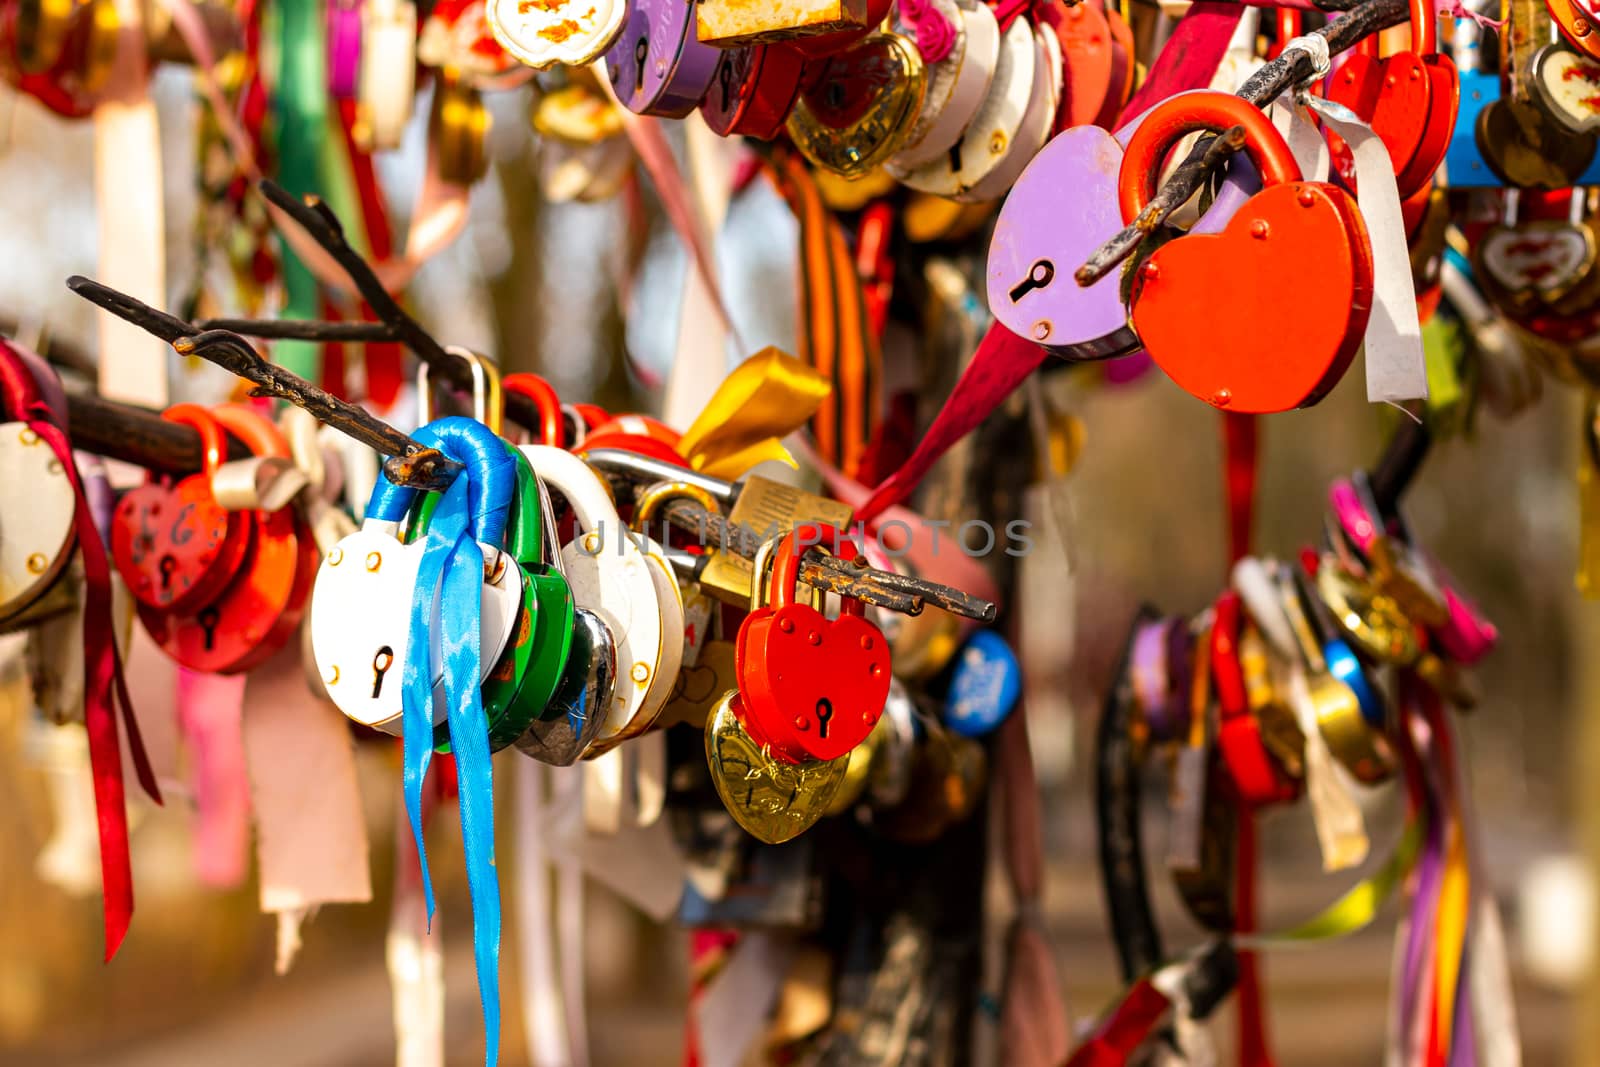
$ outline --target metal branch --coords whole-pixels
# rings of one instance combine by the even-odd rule
[[[249,337],[268,339],[289,339],[322,342],[389,342],[399,340],[393,330],[382,322],[353,322],[238,319],[205,319],[196,324],[202,330],[226,330]]]
[[[386,456],[385,471],[392,482],[435,491],[445,490],[464,465],[426,447],[358,406],[339,399],[289,371],[261,358],[247,340],[229,331],[214,330],[179,339],[174,345],[179,353],[205,359],[257,385],[252,395],[281,398],[311,413],[316,418]]]
[[[961,616],[982,621],[993,621],[997,616],[997,604],[939,583],[862,566],[810,549],[801,560],[800,580],[811,586],[858,599],[905,614],[920,614],[927,603]],[[752,559],[761,543],[754,531],[707,511],[688,499],[668,503],[661,512],[673,526],[700,535],[707,544]]]
[[[1219,139],[1206,147],[1197,146],[1140,213],[1138,217],[1098,248],[1073,275],[1079,286],[1091,286],[1134,253],[1141,241],[1174,211],[1189,200],[1214,168],[1220,165],[1230,152],[1214,150]],[[1326,39],[1331,54],[1339,54],[1374,32],[1409,20],[1408,0],[1367,0],[1311,34]],[[1263,66],[1242,85],[1236,95],[1259,107],[1265,107],[1282,93],[1314,75],[1312,59],[1300,50],[1287,52]]]

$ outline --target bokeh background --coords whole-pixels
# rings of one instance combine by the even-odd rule
[[[365,907],[328,907],[305,927],[305,950],[287,977],[273,975],[274,924],[257,912],[254,885],[220,894],[193,883],[183,797],[163,811],[136,805],[133,847],[139,900],[134,932],[112,966],[101,965],[98,892],[74,897],[40,880],[34,864],[52,826],[46,798],[54,743],[32,724],[11,676],[0,712],[0,1062],[11,1064],[386,1064],[394,1058],[383,956],[398,766],[386,747],[361,751],[362,788],[372,827],[376,900]],[[1600,1004],[1591,963],[1596,936],[1590,875],[1600,832],[1597,614],[1574,590],[1580,395],[1551,381],[1539,403],[1507,424],[1483,417],[1471,436],[1438,445],[1405,503],[1415,529],[1501,627],[1502,644],[1479,671],[1485,699],[1462,723],[1488,876],[1507,916],[1527,1064],[1600,1063]],[[1018,638],[1027,666],[1031,730],[1044,798],[1049,866],[1045,911],[1075,1017],[1093,1016],[1116,992],[1097,879],[1086,748],[1114,654],[1139,601],[1190,613],[1213,598],[1226,574],[1217,416],[1154,374],[1117,390],[1057,372],[1045,384],[1055,404],[1082,417],[1088,441],[1071,476],[1031,504],[1037,550],[1023,563]],[[496,101],[493,175],[476,189],[470,232],[425,269],[412,293],[418,314],[438,336],[496,353],[506,369],[540,370],[565,392],[625,410],[647,405],[673,345],[682,256],[657,219],[629,291],[627,325],[617,310],[623,207],[542,204],[523,105]],[[93,352],[93,317],[61,282],[95,267],[91,133],[0,90],[0,313],[24,337]],[[1272,955],[1266,963],[1272,1028],[1281,1064],[1342,1065],[1380,1063],[1395,907],[1348,940]],[[683,931],[648,923],[594,885],[589,898],[590,1030],[596,1064],[678,1063],[689,968]],[[1326,482],[1379,456],[1387,414],[1366,404],[1357,373],[1318,408],[1266,420],[1256,536],[1261,551],[1287,556],[1319,532]],[[793,342],[793,310],[787,298],[793,222],[760,184],[735,204],[720,256],[741,328],[752,345]],[[1336,898],[1352,877],[1321,875],[1310,819],[1301,811],[1271,815],[1263,824],[1262,910],[1267,926],[1289,923]],[[451,1063],[482,1062],[458,839],[446,818],[432,847],[441,888]],[[192,94],[186,74],[165,68],[157,76],[166,176],[169,279],[181,285],[192,270]],[[420,128],[384,168],[397,206],[409,203],[408,177],[421,172]],[[226,380],[173,355],[174,397],[214,398]],[[1401,822],[1396,797],[1379,796],[1368,814],[1380,855]],[[514,967],[505,967],[505,1062],[520,1062]],[[1175,945],[1194,935],[1162,885],[1163,923]],[[1224,1011],[1214,1028],[1225,1051],[1231,1034]],[[1158,849],[1165,827],[1155,819],[1145,840]]]

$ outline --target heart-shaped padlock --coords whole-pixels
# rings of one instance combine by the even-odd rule
[[[1041,20],[1057,37],[1062,54],[1066,80],[1054,132],[1085,125],[1100,125],[1114,94],[1113,88],[1118,63],[1112,28],[1102,5],[1089,1],[1069,6],[1053,3],[1046,6]]]
[[[1077,361],[1109,358],[1137,352],[1140,342],[1129,325],[1116,271],[1085,288],[1074,283],[1070,272],[1123,226],[1116,190],[1125,148],[1151,112],[1145,112],[1113,135],[1095,126],[1078,126],[1053,138],[1020,175],[1000,211],[991,240],[987,268],[988,305],[998,321],[1012,332],[1040,343],[1061,358]],[[1218,233],[1260,186],[1258,174],[1246,158],[1235,156],[1215,199],[1192,233]],[[1068,196],[1075,207],[1071,213],[1055,209]]]
[[[880,630],[864,618],[864,605],[846,598],[841,616],[830,621],[811,605],[795,603],[802,543],[830,545],[837,553],[856,546],[833,527],[807,523],[785,537],[776,549],[771,588],[773,604],[753,610],[741,625],[736,650],[746,730],[760,743],[788,762],[838,759],[862,741],[881,718],[891,678],[889,645]]]
[[[636,113],[676,118],[683,118],[698,105],[710,87],[720,58],[720,50],[699,40],[696,34],[696,4],[687,4],[680,0],[634,0],[625,25],[605,55],[606,68],[619,102]]]
[[[923,95],[926,75],[921,56],[912,42],[894,33],[876,33],[821,62],[815,77],[801,92],[788,121],[788,133],[804,157],[818,168],[850,178],[862,177],[888,159],[903,145],[913,126]]]
[[[712,781],[726,809],[743,829],[766,844],[777,844],[796,838],[826,814],[847,774],[850,758],[848,753],[831,760],[788,761],[779,758],[747,732],[748,712],[741,707],[738,691],[726,691],[707,718],[704,735],[707,760]]]
[[[1209,664],[1220,709],[1217,749],[1241,800],[1252,807],[1288,802],[1299,794],[1299,783],[1280,766],[1263,741],[1261,727],[1252,709],[1244,670],[1240,662],[1239,643],[1244,617],[1242,599],[1231,588],[1219,597],[1214,608],[1209,650]]]
[[[191,610],[175,612],[138,605],[139,618],[156,643],[176,662],[201,673],[238,673],[260,664],[286,644],[299,625],[320,557],[312,533],[292,507],[282,506],[273,511],[251,506],[241,509],[247,523],[250,548],[236,575],[215,598]],[[222,405],[211,412],[217,422],[247,444],[256,457],[288,458],[287,440],[267,418],[244,405]],[[222,504],[233,494],[246,504],[258,504],[252,461],[241,461],[243,467],[227,463],[213,473],[212,494]]]
[[[1429,182],[1446,155],[1455,126],[1458,102],[1458,75],[1453,61],[1437,52],[1437,20],[1430,0],[1411,0],[1411,49],[1383,59],[1376,58],[1375,37],[1364,37],[1357,51],[1328,81],[1327,98],[1344,105],[1368,122],[1389,150],[1400,196],[1407,198]]]
[[[562,565],[577,605],[594,612],[615,640],[618,675],[614,694],[596,741],[604,742],[625,732],[638,733],[649,726],[660,706],[651,693],[663,655],[664,619],[649,564],[617,514],[607,486],[578,456],[550,446],[528,445],[520,447],[543,482],[567,501],[577,519],[578,535],[561,550]],[[671,636],[682,646],[681,622],[677,633]],[[659,686],[670,693],[671,677]]]
[[[393,484],[384,475],[374,487],[361,529],[345,538],[326,554],[316,576],[311,608],[312,648],[331,700],[354,722],[398,736],[402,729],[402,670],[410,650],[410,619],[425,542],[402,543],[396,534],[417,496],[417,490]],[[520,567],[499,546],[515,481],[508,465],[509,479],[487,477],[473,500],[472,533],[485,546],[486,571],[480,604],[480,670],[486,676],[502,654],[521,609]],[[424,426],[413,435],[418,442],[487,472],[491,457],[504,451],[496,439],[495,450],[469,447],[491,433],[475,420],[448,416]],[[435,704],[434,725],[445,721],[442,658],[439,648],[417,653],[429,655]],[[440,641],[439,603],[435,601],[432,635]]]
[[[1493,187],[1501,184],[1500,179],[1487,164],[1477,141],[1477,130],[1481,113],[1500,98],[1500,74],[1481,69],[1480,31],[1470,18],[1457,19],[1454,43],[1455,58],[1459,73],[1459,88],[1457,118],[1445,159],[1445,180],[1450,188]]]
[[[37,602],[60,576],[74,553],[77,495],[63,466],[48,443],[22,419],[29,406],[42,400],[34,375],[26,370],[0,379],[4,389],[0,405],[9,421],[0,423],[0,620],[12,619]],[[7,353],[22,361],[21,352],[6,345]]]
[[[781,132],[801,89],[805,60],[791,49],[758,44],[723,51],[700,107],[701,114],[712,131],[724,137],[741,135],[769,141]]]
[[[900,147],[885,165],[890,174],[904,173],[933,161],[957,144],[987,97],[999,57],[1000,35],[996,18],[989,6],[976,0],[924,0],[929,10],[914,26],[904,6],[896,13],[895,31],[908,39],[917,40],[920,28],[931,18],[955,30],[948,34],[948,51],[941,60],[926,63],[926,87],[920,107]]]
[[[203,472],[180,479],[174,487],[152,481],[123,495],[114,513],[111,534],[111,558],[138,603],[160,611],[177,612],[195,611],[214,600],[234,578],[252,546],[254,529],[245,513],[225,510],[212,495],[211,478],[227,454],[223,430],[207,410],[195,404],[179,404],[167,409],[162,418],[193,427],[199,432],[204,450]]]
[[[1249,414],[1282,411],[1316,402],[1337,383],[1361,345],[1372,301],[1373,275],[1371,244],[1353,198],[1327,183],[1300,181],[1300,170],[1283,137],[1261,111],[1240,98],[1210,91],[1171,99],[1155,107],[1130,143],[1120,171],[1119,188],[1123,220],[1131,221],[1154,194],[1160,162],[1175,140],[1196,129],[1243,125],[1247,149],[1263,178],[1264,188],[1246,202],[1220,235],[1186,235],[1162,246],[1134,271],[1130,320],[1152,358],[1186,391],[1220,408]],[[1282,280],[1310,255],[1319,263],[1319,286],[1292,302],[1281,299]],[[1221,312],[1244,324],[1225,345],[1213,345],[1194,329],[1196,316]],[[1297,339],[1293,347],[1282,344],[1287,335]]]

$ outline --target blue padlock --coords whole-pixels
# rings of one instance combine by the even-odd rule
[[[945,704],[945,723],[954,733],[974,738],[990,733],[1000,725],[1015,707],[1021,693],[1022,683],[1021,668],[1015,653],[999,634],[991,630],[980,630],[971,637],[956,656]]]

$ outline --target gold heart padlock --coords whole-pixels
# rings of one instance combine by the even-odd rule
[[[776,759],[755,742],[745,730],[736,709],[737,691],[725,692],[705,722],[706,754],[715,788],[726,809],[740,826],[763,843],[778,844],[799,836],[825,815],[847,774],[850,758],[848,754],[830,761],[783,762]]]

